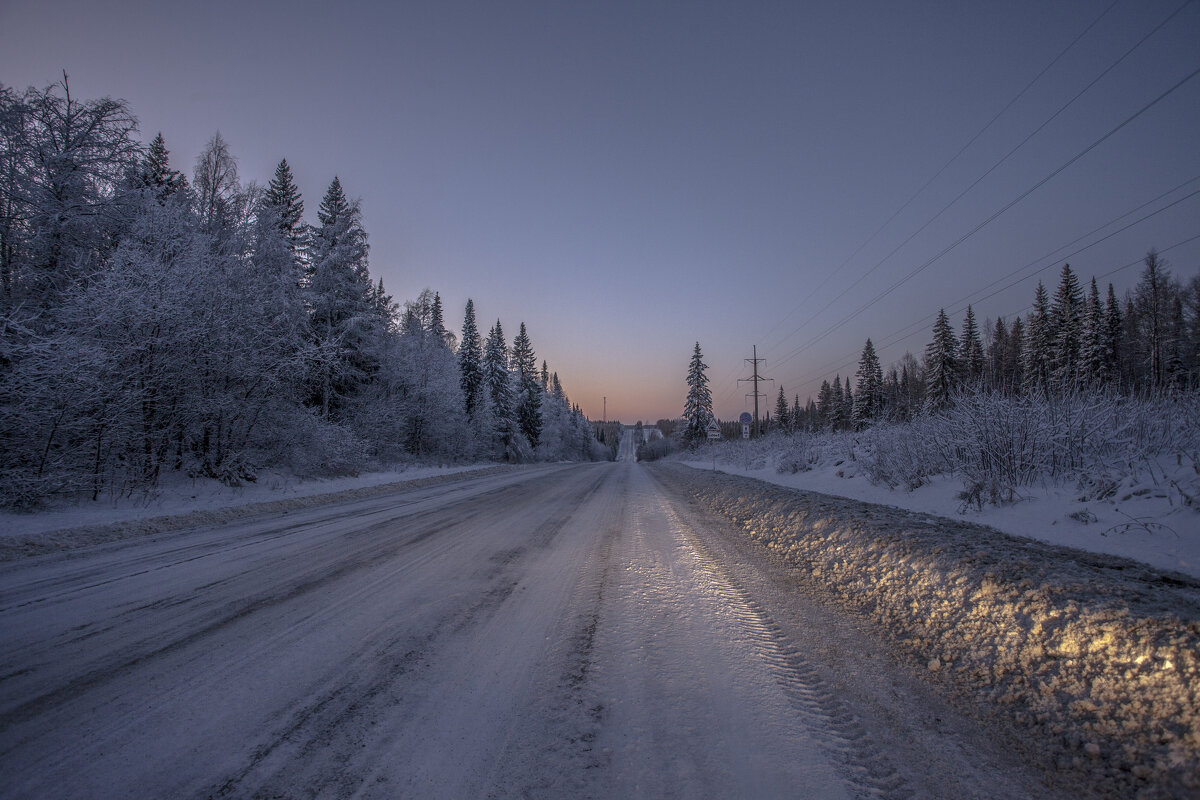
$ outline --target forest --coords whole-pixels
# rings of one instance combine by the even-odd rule
[[[236,158],[218,132],[196,159],[190,177],[174,167],[161,133],[145,147],[138,137],[138,121],[124,100],[74,98],[65,79],[44,89],[0,86],[0,442],[0,506],[29,507],[53,498],[116,495],[151,490],[169,473],[214,478],[231,485],[254,481],[262,468],[283,469],[298,475],[342,474],[404,461],[545,460],[608,458],[612,450],[595,441],[590,424],[535,349],[523,322],[510,343],[499,320],[482,334],[470,299],[464,308],[461,338],[448,330],[440,295],[428,290],[401,305],[369,274],[369,245],[360,207],[335,176],[322,195],[314,224],[304,222],[304,200],[285,158],[266,187],[240,181]]]

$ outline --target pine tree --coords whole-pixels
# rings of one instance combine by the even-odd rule
[[[1023,359],[1025,346],[1025,325],[1019,314],[1013,321],[1009,333],[1009,345],[1007,351],[1005,371],[1007,376],[1007,390],[1014,394],[1020,394],[1024,385]]]
[[[987,365],[986,388],[992,391],[1000,390],[1009,388],[1010,376],[1007,375],[1008,351],[1010,345],[1008,329],[1004,320],[1002,316],[996,320],[988,350],[986,361]]]
[[[845,379],[845,387],[843,396],[842,415],[842,425],[843,429],[850,429],[853,424],[853,412],[855,400],[851,387],[850,377],[848,374]]]
[[[883,379],[881,365],[872,343],[868,337],[864,346],[856,375],[857,383],[852,414],[854,427],[861,428],[880,416],[883,403]]]
[[[1105,382],[1104,373],[1106,366],[1104,334],[1105,330],[1103,307],[1100,302],[1097,283],[1093,276],[1089,289],[1082,317],[1082,331],[1080,341],[1080,356],[1081,376],[1089,386],[1096,386]]]
[[[789,409],[788,403],[782,385],[778,394],[775,411],[775,416],[776,422],[782,432],[789,434],[792,432],[793,423]]]
[[[311,334],[317,349],[312,400],[324,418],[333,414],[369,379],[377,365],[373,346],[382,326],[367,263],[368,245],[358,206],[347,201],[336,177],[321,204],[319,215],[322,224],[316,232],[305,288]]]
[[[430,313],[429,331],[435,338],[443,343],[446,343],[447,330],[444,323],[443,314],[443,309],[439,294],[435,292]]]
[[[514,374],[516,382],[516,398],[515,415],[519,428],[531,446],[536,448],[540,440],[542,422],[540,412],[543,394],[537,369],[535,355],[523,321],[519,327],[519,332],[513,343],[510,366]]]
[[[1057,387],[1070,386],[1076,378],[1079,370],[1084,300],[1078,281],[1068,264],[1064,264],[1059,285],[1049,312],[1050,378]]]
[[[707,365],[703,362],[701,348],[697,340],[689,366],[686,382],[688,387],[683,414],[685,424],[684,437],[686,443],[693,447],[698,443],[704,441],[707,435],[707,426],[713,418],[712,400],[706,373]]]
[[[293,253],[298,257],[303,257],[306,243],[306,229],[302,221],[304,204],[286,159],[282,159],[277,166],[273,177],[263,198],[264,205],[274,211],[277,216],[277,223],[290,245]]]
[[[822,427],[832,427],[834,419],[834,397],[832,388],[828,380],[823,380],[818,393],[817,404],[817,413]]]
[[[490,401],[498,448],[501,456],[510,461],[519,461],[523,455],[514,414],[515,401],[509,367],[509,355],[500,321],[498,320],[489,333],[484,349],[484,379]]]
[[[841,430],[844,426],[844,422],[847,416],[845,410],[846,400],[841,381],[840,373],[837,373],[832,385],[831,400],[831,413],[830,418],[831,426],[833,430]]]
[[[1025,346],[1023,350],[1022,365],[1025,393],[1030,395],[1046,391],[1049,386],[1050,371],[1049,366],[1052,355],[1052,346],[1049,301],[1043,284],[1039,281],[1035,294],[1034,306],[1025,326]]]
[[[1119,304],[1115,296],[1113,285],[1109,283],[1107,291],[1104,318],[1104,336],[1103,351],[1106,365],[1103,371],[1103,380],[1111,384],[1120,381],[1121,372],[1122,354],[1121,350],[1123,327],[1123,322]]]
[[[550,376],[547,363],[545,359],[543,359],[540,376],[543,392],[549,392],[550,386]]]
[[[959,367],[957,357],[959,345],[945,312],[941,308],[933,328],[933,338],[925,352],[925,368],[926,402],[933,410],[946,407],[958,386]]]
[[[147,151],[141,172],[142,186],[153,190],[161,202],[182,188],[186,188],[187,182],[185,177],[181,172],[171,169],[169,163],[169,154],[160,131],[152,141]]]
[[[983,351],[978,328],[972,307],[968,305],[964,321],[959,360],[962,380],[967,386],[974,387],[978,385],[982,378],[983,368]]]
[[[464,411],[468,419],[476,419],[481,408],[484,398],[484,378],[482,345],[476,322],[473,300],[469,298],[466,304],[461,341],[458,351],[460,382],[464,403]]]
[[[804,412],[799,402],[798,392],[794,397],[791,413],[792,432],[800,431],[804,429]]]

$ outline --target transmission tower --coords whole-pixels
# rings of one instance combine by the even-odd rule
[[[752,367],[752,377],[737,380],[740,382],[751,382],[753,386],[753,393],[747,393],[746,397],[753,397],[754,406],[752,434],[755,439],[759,436],[759,397],[765,398],[765,394],[759,393],[758,382],[773,382],[774,379],[760,376],[758,364],[766,359],[757,358],[757,349],[755,344],[752,351],[753,357],[744,360]]]

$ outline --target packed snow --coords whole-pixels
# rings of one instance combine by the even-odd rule
[[[957,476],[935,475],[925,478],[926,484],[911,490],[872,482],[864,465],[857,459],[853,435],[846,435],[828,440],[838,443],[815,447],[807,455],[803,469],[793,472],[795,461],[787,440],[780,438],[760,443],[724,442],[680,457],[690,466],[744,476],[776,484],[979,524],[1010,534],[1077,549],[1135,559],[1155,567],[1200,577],[1200,511],[1182,504],[1168,489],[1171,482],[1186,485],[1196,480],[1194,464],[1180,462],[1171,454],[1163,454],[1153,465],[1117,486],[1111,498],[1088,498],[1079,488],[1048,485],[1023,488],[1016,502],[998,505],[966,503],[960,496],[964,486]]]
[[[798,586],[818,593],[836,605],[863,615],[913,663],[952,691],[960,692],[1043,768],[1080,782],[1083,795],[1195,798],[1200,779],[1200,581],[1139,566],[1136,562],[1006,536],[977,525],[810,492],[797,492],[736,476],[665,463],[653,467],[664,481],[731,522],[754,540],[796,567]]]

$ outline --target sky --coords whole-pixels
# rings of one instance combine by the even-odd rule
[[[219,130],[238,160],[241,180],[267,184],[280,158],[288,159],[303,195],[309,222],[334,175],[362,203],[373,272],[399,301],[428,287],[440,293],[456,331],[468,296],[474,300],[482,329],[499,319],[510,336],[525,321],[534,346],[588,416],[633,422],[681,415],[693,344],[701,343],[718,417],[728,419],[751,407],[746,360],[757,346],[767,408],[780,388],[803,401],[836,374],[853,374],[865,340],[871,337],[885,367],[909,351],[920,357],[939,307],[960,327],[968,301],[981,322],[1027,311],[1038,279],[1053,290],[1063,263],[1122,294],[1136,283],[1140,258],[1155,246],[1182,280],[1200,271],[1200,0],[1014,0],[1010,2],[454,2],[77,2],[0,0],[0,84],[43,87],[68,74],[73,96],[125,98],[139,119],[145,143],[162,131],[174,166],[189,173],[206,142]]]

